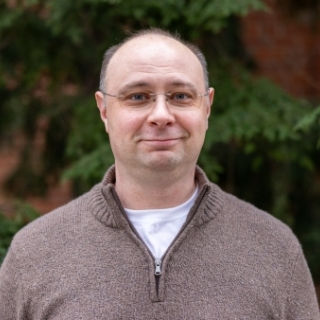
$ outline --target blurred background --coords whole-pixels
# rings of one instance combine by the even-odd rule
[[[98,88],[100,68],[104,51],[127,35],[142,28],[159,27],[178,33],[201,48],[207,58],[211,85],[217,90],[207,137],[199,162],[211,179],[227,191],[269,212],[290,226],[301,242],[315,282],[320,283],[320,0],[143,0],[1,0],[0,5],[0,264],[14,234],[29,221],[65,203],[88,190],[102,178],[104,172],[113,162],[110,146],[94,102],[94,93]]]

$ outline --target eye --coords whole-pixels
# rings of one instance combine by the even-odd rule
[[[142,102],[148,100],[149,100],[150,96],[149,94],[145,93],[133,93],[129,95],[126,98],[126,100],[130,100],[134,102]]]
[[[170,100],[174,100],[176,101],[183,102],[190,101],[191,98],[192,100],[192,94],[191,94],[187,92],[174,92],[170,93]]]
[[[146,107],[150,105],[150,101],[151,101],[149,92],[136,92],[133,91],[123,94],[123,97],[121,101],[121,105],[125,107],[133,108],[137,108]]]
[[[174,99],[183,100],[189,97],[184,93],[178,93],[174,95]]]

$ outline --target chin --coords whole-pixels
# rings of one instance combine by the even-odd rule
[[[181,161],[183,160],[175,157],[169,157],[163,156],[156,159],[149,159],[149,161],[145,163],[145,165],[149,170],[161,172],[166,171],[171,171],[176,169],[182,166],[184,166],[185,161]]]

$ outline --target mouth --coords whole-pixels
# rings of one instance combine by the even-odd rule
[[[152,139],[152,138],[150,139],[140,139],[143,141],[157,141],[161,142],[166,141],[173,141],[181,139],[179,138],[160,138],[162,139],[156,138]]]
[[[164,147],[168,147],[173,145],[177,143],[180,139],[181,138],[170,138],[162,139],[157,138],[155,139],[143,139],[140,141],[148,145],[153,146]]]

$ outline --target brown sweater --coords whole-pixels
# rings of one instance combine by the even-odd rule
[[[224,192],[217,186],[209,182],[203,172],[198,168],[196,175],[200,188],[199,196],[190,212],[186,223],[179,234],[162,259],[161,275],[155,277],[155,262],[147,248],[133,230],[125,215],[114,189],[114,168],[110,168],[102,183],[95,186],[90,192],[33,222],[16,235],[6,258],[0,270],[0,320],[50,320],[137,319],[141,320],[204,319],[308,319],[316,320],[320,319],[313,283],[299,243],[288,227],[268,214]]]

